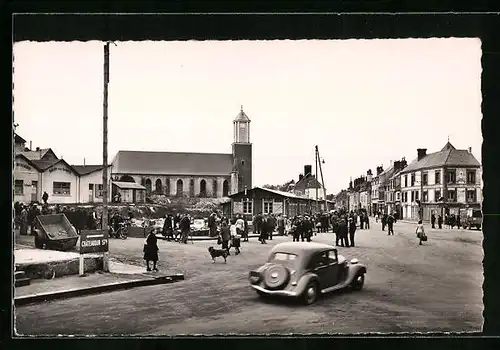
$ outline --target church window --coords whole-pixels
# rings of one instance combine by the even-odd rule
[[[206,188],[206,182],[203,178],[200,182],[200,197],[206,197],[207,193]]]
[[[224,180],[223,185],[223,197],[227,197],[229,194],[229,184],[227,180]]]
[[[176,187],[176,195],[180,197],[181,196],[183,195],[183,182],[180,178],[177,182]]]
[[[152,189],[152,183],[150,179],[149,178],[145,180],[145,185],[147,193],[150,194]]]
[[[253,215],[253,204],[252,200],[246,198],[242,200],[243,206],[243,214],[248,215]]]
[[[194,187],[194,179],[191,179],[190,182],[190,186],[189,191],[190,197],[194,197],[195,196]]]
[[[162,183],[160,179],[157,179],[155,183],[155,191],[157,194],[161,194],[162,192]]]
[[[217,189],[218,191],[217,183],[217,179],[213,179],[213,193],[214,197],[217,197]]]

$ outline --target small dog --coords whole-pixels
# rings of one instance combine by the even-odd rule
[[[225,264],[227,261],[228,251],[225,249],[216,249],[213,247],[209,247],[208,250],[212,258],[213,262],[215,262],[215,259],[218,257],[223,257]]]

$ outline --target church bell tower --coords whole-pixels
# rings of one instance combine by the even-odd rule
[[[233,170],[231,176],[231,193],[235,193],[243,191],[247,188],[248,190],[252,188],[252,145],[250,141],[250,125],[251,121],[243,110],[243,106],[241,106],[240,112],[233,121],[233,142],[232,146],[233,164]]]

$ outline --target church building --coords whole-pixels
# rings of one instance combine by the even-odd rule
[[[231,153],[196,153],[174,152],[132,151],[119,150],[112,163],[112,182],[126,182],[139,184],[146,188],[146,195],[159,194],[171,197],[200,198],[215,198],[226,197],[232,194],[252,188],[252,145],[250,141],[250,119],[242,109],[233,121],[233,140]]]

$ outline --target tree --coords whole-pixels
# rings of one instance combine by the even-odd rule
[[[293,179],[291,180],[286,182],[282,185],[271,185],[267,184],[262,187],[264,188],[280,191],[288,191],[289,187],[290,184],[294,184],[295,182]]]

